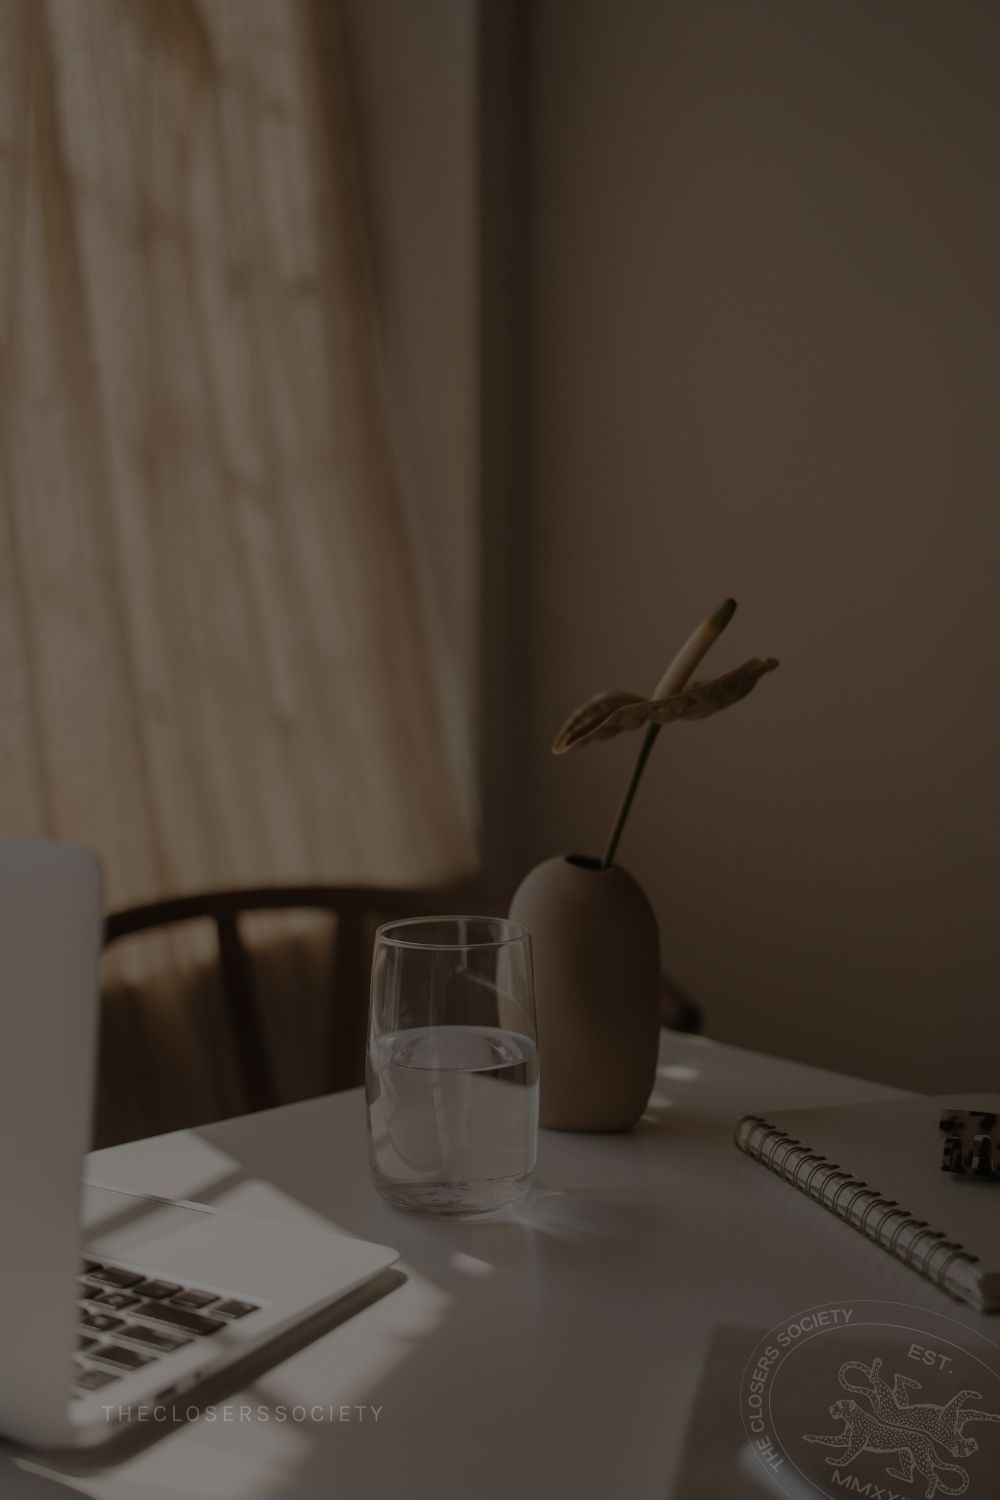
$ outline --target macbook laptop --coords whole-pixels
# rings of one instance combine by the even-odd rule
[[[132,1407],[179,1398],[391,1266],[397,1252],[321,1228],[301,1229],[206,1206],[138,1197],[82,1180],[82,1164],[91,1129],[98,999],[97,969],[103,924],[101,877],[95,858],[84,849],[47,842],[0,840],[0,1325],[0,1434],[40,1448],[91,1445],[111,1436]]]

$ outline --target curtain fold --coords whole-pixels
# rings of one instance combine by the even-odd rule
[[[325,0],[0,0],[0,828],[82,840],[101,854],[113,907],[193,888],[312,879],[394,885],[441,882],[475,867],[474,833],[450,747],[393,468],[335,5]]]

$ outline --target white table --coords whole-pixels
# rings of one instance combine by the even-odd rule
[[[66,1481],[83,1494],[117,1500],[313,1497],[326,1500],[386,1500],[395,1495],[442,1500],[687,1500],[674,1482],[695,1389],[713,1330],[725,1324],[765,1330],[801,1309],[839,1297],[885,1297],[949,1313],[1000,1338],[1000,1322],[976,1318],[739,1154],[731,1143],[733,1124],[745,1112],[893,1097],[895,1090],[697,1039],[665,1034],[657,1087],[646,1119],[629,1135],[601,1137],[542,1132],[535,1192],[517,1216],[481,1222],[420,1219],[389,1210],[369,1186],[361,1090],[103,1151],[90,1158],[87,1175],[122,1188],[200,1199],[294,1222],[310,1216],[400,1249],[406,1282],[229,1398],[233,1415],[181,1425],[113,1470]],[[238,1406],[363,1407],[360,1419],[298,1423],[239,1419]],[[63,1495],[44,1480],[16,1480],[9,1455],[0,1459],[0,1495]],[[732,1408],[737,1409],[738,1371],[732,1377]]]

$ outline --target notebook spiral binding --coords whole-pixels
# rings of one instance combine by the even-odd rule
[[[739,1122],[734,1138],[736,1146],[814,1201],[958,1300],[963,1300],[948,1282],[948,1274],[957,1261],[977,1262],[978,1257],[910,1213],[910,1211],[783,1130],[775,1128],[762,1116],[746,1116]],[[928,1246],[918,1259],[916,1251],[923,1240]],[[935,1266],[934,1258],[942,1252],[947,1252]],[[861,1208],[858,1200],[868,1197],[869,1201]],[[890,1231],[887,1226],[897,1219]]]

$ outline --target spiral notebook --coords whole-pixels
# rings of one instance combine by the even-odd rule
[[[1000,1183],[945,1173],[940,1168],[943,1140],[938,1124],[943,1113],[957,1106],[1000,1112],[1000,1095],[921,1096],[880,1103],[778,1112],[768,1118],[747,1115],[738,1125],[734,1139],[739,1148],[947,1292],[983,1312],[1000,1311]]]

